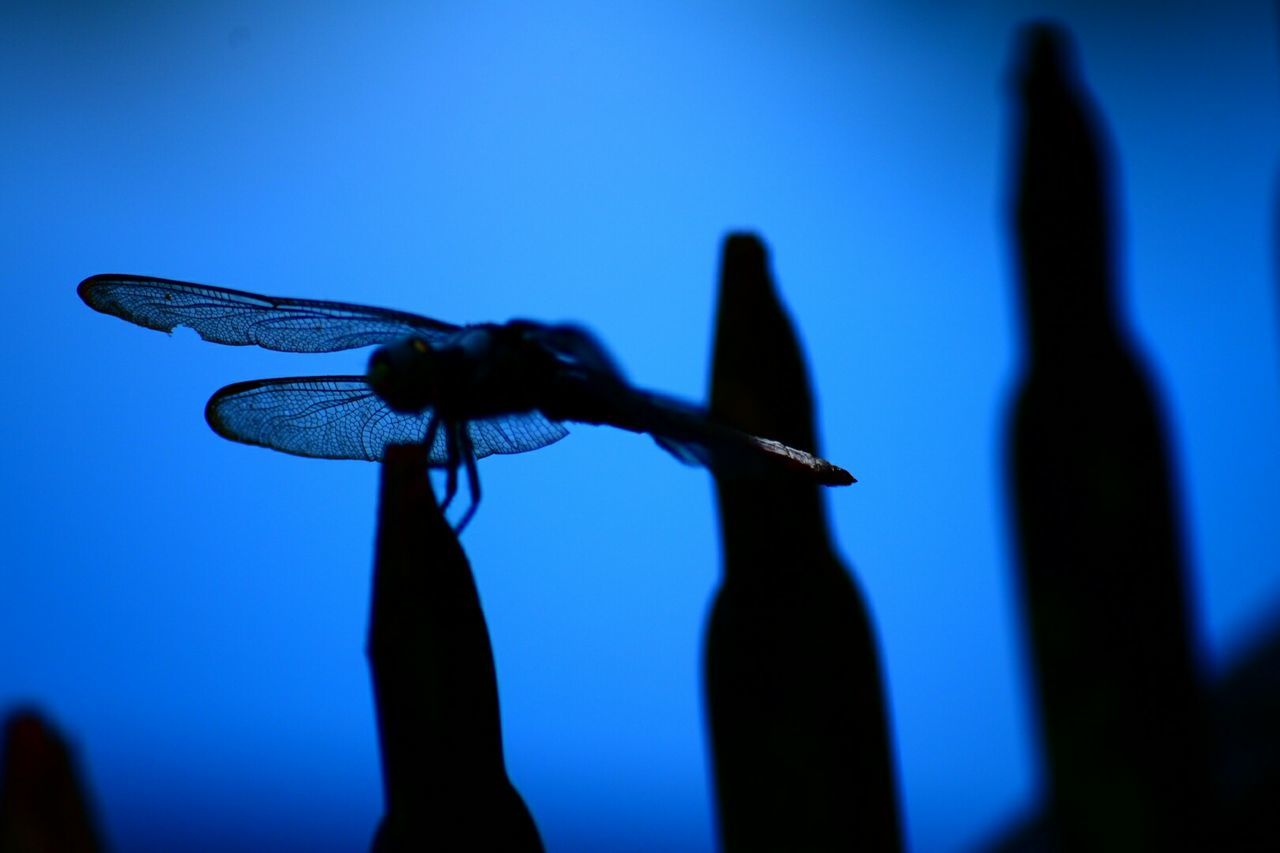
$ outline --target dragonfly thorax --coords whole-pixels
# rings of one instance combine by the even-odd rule
[[[516,328],[486,324],[467,328],[445,345],[433,344],[418,338],[410,338],[378,348],[371,358],[367,377],[370,387],[392,410],[402,413],[419,413],[430,408],[447,420],[460,421],[532,410],[537,407],[537,390],[542,384],[537,378],[546,374],[541,351],[527,346]]]

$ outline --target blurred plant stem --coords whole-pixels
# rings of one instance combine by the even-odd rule
[[[459,850],[541,851],[542,845],[532,817],[507,776],[504,762],[496,678],[489,637],[468,561],[435,500],[427,474],[426,449],[420,446],[389,447],[382,467],[377,540],[367,652],[371,669],[381,750],[386,811],[373,845],[374,851]]]
[[[1067,850],[1144,850],[1207,849],[1211,797],[1206,725],[1172,474],[1158,395],[1116,306],[1111,161],[1100,118],[1077,77],[1068,36],[1043,24],[1023,33],[1017,78],[1020,103],[1015,223],[1028,364],[1013,408],[1010,470],[1020,564],[1020,582],[1046,767],[1053,836]]]
[[[705,675],[721,839],[726,852],[846,849],[895,851],[901,847],[893,760],[875,636],[862,595],[831,546],[819,487],[795,477],[732,477],[722,471],[716,479],[724,554],[724,578],[714,600],[706,641]],[[775,294],[764,246],[754,235],[731,235],[724,245],[711,390],[711,415],[727,424],[816,454],[812,393],[797,337]]]
[[[89,853],[102,849],[88,799],[71,751],[61,734],[35,710],[23,709],[12,712],[5,722],[3,740],[3,764],[0,770],[0,853]]]

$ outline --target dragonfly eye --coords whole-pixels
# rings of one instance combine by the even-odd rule
[[[390,393],[394,393],[394,389],[397,384],[395,377],[395,371],[391,354],[383,347],[374,352],[370,359],[367,371],[367,380],[372,390],[385,400]]]
[[[430,347],[425,345],[420,349],[417,340],[394,343],[380,348],[373,353],[369,362],[366,378],[371,390],[381,398],[394,411],[404,413],[420,412],[430,405],[432,394]]]

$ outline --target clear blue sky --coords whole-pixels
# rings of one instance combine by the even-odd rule
[[[827,496],[836,538],[867,592],[881,639],[909,842],[919,851],[964,849],[1032,804],[1037,784],[1002,484],[1003,413],[1018,371],[1019,344],[1006,219],[1010,39],[1018,21],[1049,12],[1077,30],[1085,72],[1109,119],[1122,161],[1125,304],[1169,402],[1206,665],[1218,667],[1280,604],[1280,391],[1271,244],[1280,130],[1279,28],[1271,4],[1159,3],[1160,13],[1108,14],[1107,4],[989,3],[977,11],[933,3],[652,3],[159,4],[6,3],[0,18],[0,248],[7,326],[0,349],[11,369],[0,433],[7,456],[0,499],[0,707],[33,699],[74,734],[108,834],[119,850],[219,849],[230,845],[348,851],[367,844],[381,807],[370,691],[363,653],[377,473],[375,465],[298,459],[218,440],[202,421],[203,402],[221,384],[262,376],[361,372],[366,355],[292,356],[166,337],[90,312],[73,293],[79,279],[96,272],[148,273],[263,292],[389,305],[457,322],[529,318],[583,321],[600,335],[638,384],[697,399],[704,394],[719,240],[731,228],[759,230],[810,354],[826,455],[862,481]],[[566,441],[532,454],[482,461],[485,503],[465,535],[496,650],[509,768],[552,850],[710,850],[714,844],[700,682],[701,631],[719,567],[710,480],[632,434],[579,426]]]

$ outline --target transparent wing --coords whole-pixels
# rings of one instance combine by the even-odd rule
[[[109,274],[90,277],[80,284],[77,291],[84,302],[96,310],[148,328],[169,332],[180,325],[192,328],[205,340],[230,345],[255,345],[274,350],[292,352],[329,352],[391,342],[413,335],[434,342],[442,342],[461,329],[457,326],[404,312],[346,303],[264,296],[236,290],[156,278]]]
[[[562,424],[548,419],[538,411],[505,415],[487,419],[474,420],[468,423],[468,433],[477,458],[493,454],[508,454],[525,452],[549,445],[565,437],[569,432]]]
[[[371,390],[363,376],[326,376],[256,380],[229,385],[215,393],[206,406],[206,419],[215,432],[228,439],[308,457],[381,461],[389,444],[424,442],[431,418],[431,411],[408,415],[394,412]],[[536,413],[521,413],[472,422],[468,426],[477,459],[495,453],[515,453],[539,448],[562,438],[568,430]],[[439,430],[433,441],[428,461],[439,466],[447,463],[444,430]]]
[[[265,379],[232,384],[217,391],[206,405],[206,420],[218,435],[242,443],[263,446],[299,456],[338,459],[381,461],[388,443],[420,443],[424,441],[432,412],[408,415],[392,412],[360,376],[326,376],[301,378]],[[436,434],[429,458],[435,464],[446,460],[443,431]]]

